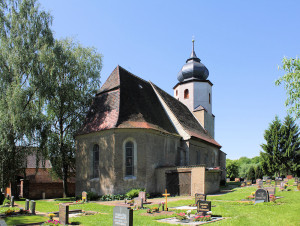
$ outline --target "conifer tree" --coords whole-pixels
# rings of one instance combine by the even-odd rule
[[[281,128],[282,126],[280,121],[278,117],[276,116],[275,118],[269,126],[269,128],[265,130],[264,137],[265,141],[266,139],[266,144],[262,144],[261,146],[263,150],[260,154],[262,160],[262,164],[263,170],[265,175],[273,176],[275,173],[279,175],[282,168],[282,164],[283,154],[281,150],[282,142]]]
[[[288,115],[288,116],[285,117],[281,130],[282,136],[282,160],[283,168],[287,174],[291,173],[296,175],[298,171],[299,173],[300,167],[300,147],[299,126],[297,125],[292,117]]]

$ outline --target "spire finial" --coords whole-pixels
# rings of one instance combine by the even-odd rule
[[[194,41],[195,43],[194,34],[192,37],[192,50],[194,53]]]

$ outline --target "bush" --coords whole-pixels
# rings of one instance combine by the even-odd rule
[[[98,200],[100,196],[96,193],[92,192],[87,192],[87,200],[91,201]]]
[[[145,191],[145,189],[133,189],[131,190],[125,194],[126,198],[128,199],[132,199],[136,197],[138,197],[140,191]]]

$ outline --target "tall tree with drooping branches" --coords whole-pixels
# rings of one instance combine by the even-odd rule
[[[102,65],[102,57],[95,48],[88,48],[71,39],[57,40],[52,49],[47,49],[43,52],[42,57],[45,73],[49,75],[44,79],[44,84],[43,89],[40,89],[41,95],[45,98],[46,102],[45,108],[47,115],[49,126],[48,137],[46,143],[48,154],[52,164],[52,171],[57,176],[63,180],[64,197],[68,196],[68,180],[70,173],[74,172],[75,154],[75,144],[74,135],[81,125],[84,119],[96,90],[100,84],[100,72]]]
[[[0,0],[0,167],[0,175],[1,187],[4,188],[10,181],[12,184],[12,195],[16,190],[15,182],[16,176],[24,165],[24,157],[26,154],[27,147],[42,144],[39,140],[43,125],[43,121],[40,117],[43,104],[37,94],[37,92],[41,84],[39,81],[45,76],[40,59],[40,55],[41,49],[45,49],[53,44],[53,36],[50,27],[52,20],[51,16],[40,8],[36,0]]]

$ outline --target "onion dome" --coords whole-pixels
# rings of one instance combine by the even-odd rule
[[[193,46],[192,52],[189,59],[186,60],[186,64],[182,67],[181,71],[178,73],[177,78],[179,81],[180,82],[181,82],[192,79],[205,80],[208,78],[209,74],[209,72],[205,65],[200,62],[201,60],[197,57],[195,52],[194,49],[194,40],[192,40]]]

